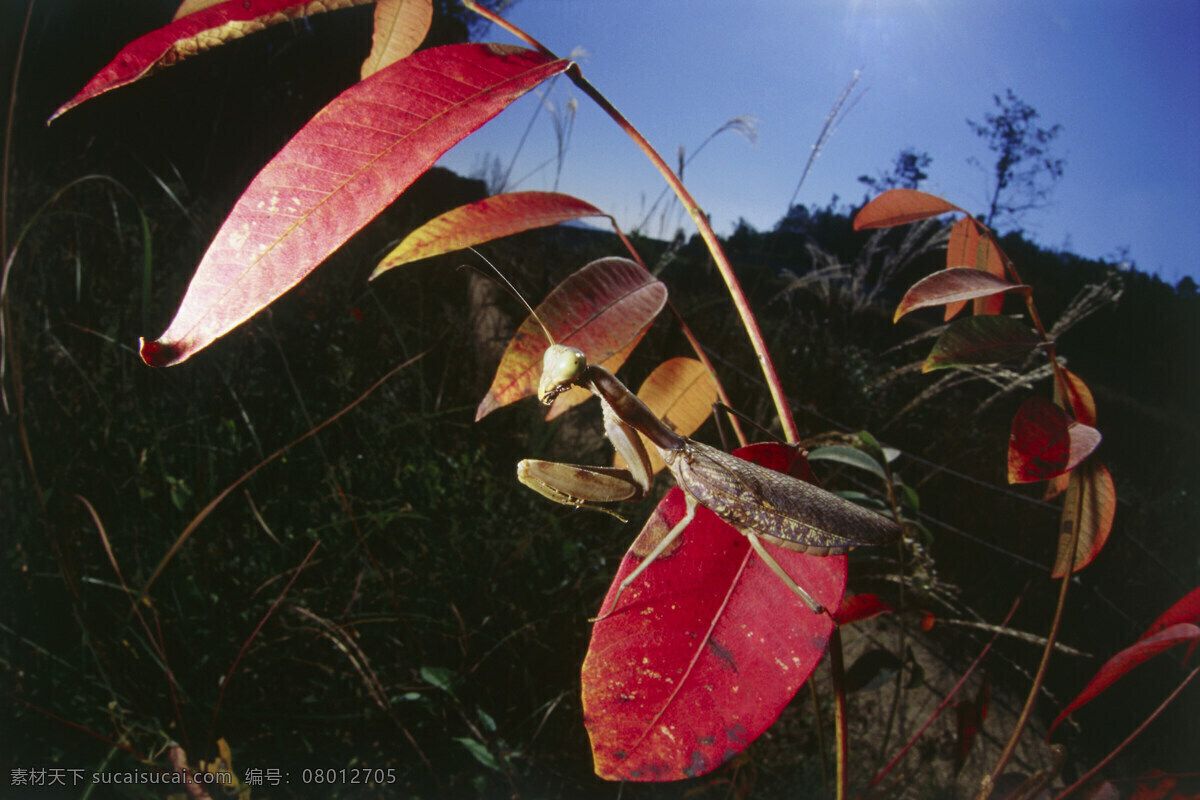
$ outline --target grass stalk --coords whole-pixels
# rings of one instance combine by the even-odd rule
[[[577,65],[573,63],[566,72],[576,86],[601,107],[635,143],[658,170],[679,199],[693,221],[713,258],[724,281],[762,369],[785,435],[789,441],[799,441],[799,433],[757,319],[706,215],[677,176],[653,147],[623,114],[586,79]],[[520,39],[547,56],[557,58],[555,54],[527,33],[496,14],[468,0],[463,1],[467,7]]]

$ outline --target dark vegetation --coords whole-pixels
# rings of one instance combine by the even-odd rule
[[[136,337],[162,330],[219,221],[252,175],[298,126],[354,77],[362,53],[341,52],[370,29],[363,9],[269,31],[84,107],[47,130],[39,123],[147,20],[135,15],[44,4],[34,12],[13,147],[18,157],[9,185],[9,240],[56,190],[86,173],[108,176],[76,186],[34,224],[10,275],[0,496],[5,574],[0,596],[4,768],[134,769],[174,739],[196,760],[214,757],[218,737],[230,743],[235,767],[289,770],[291,787],[255,796],[336,796],[328,787],[298,785],[302,768],[393,767],[403,791],[340,788],[341,796],[615,796],[593,776],[578,701],[578,672],[593,615],[635,527],[553,506],[517,485],[512,470],[519,454],[605,459],[592,408],[571,414],[584,419],[548,427],[529,406],[470,422],[497,359],[482,320],[519,323],[521,309],[445,259],[395,271],[369,287],[363,280],[386,247],[425,219],[481,195],[483,186],[436,170],[271,310],[180,367],[152,371],[137,360]],[[868,262],[868,234],[851,232],[852,208],[793,208],[770,233],[741,226],[728,242],[809,437],[866,428],[905,453],[904,477],[919,488],[936,582],[959,589],[962,607],[997,621],[1029,577],[1033,586],[1011,626],[1042,635],[1056,588],[1047,578],[1059,514],[1032,489],[1004,486],[1007,423],[1024,395],[981,379],[921,397],[938,380],[913,369],[930,343],[905,344],[938,324],[932,313],[893,326],[890,313],[903,286],[941,265],[939,251],[919,254],[871,297],[880,268],[907,232],[888,232]],[[1194,399],[1200,391],[1200,297],[1148,274],[1041,248],[1013,233],[1003,241],[1052,325],[1087,287],[1097,287],[1094,312],[1060,335],[1060,352],[1098,394],[1105,455],[1122,499],[1112,540],[1069,599],[1064,641],[1101,659],[1127,645],[1165,608],[1199,582],[1200,442]],[[699,241],[671,252],[662,276],[744,412],[761,420],[772,416],[747,347]],[[534,301],[578,265],[620,251],[613,237],[567,227],[498,243],[486,251]],[[1178,658],[1168,655],[1080,714],[1065,740],[1080,765],[1108,751],[1177,680]],[[143,607],[150,630],[137,623],[104,548],[107,539],[126,582],[137,590],[198,510],[250,468],[349,404],[396,364],[420,356],[343,418],[267,466],[231,494],[179,552]],[[1125,759],[1125,774],[1194,769],[1200,742],[1192,690]],[[787,711],[804,740],[768,737],[750,750],[761,796],[787,796],[816,749],[806,706]],[[626,369],[633,385],[661,358],[686,352],[677,330],[661,323]],[[1094,673],[1098,659],[1057,659],[1048,685],[1060,705]],[[992,680],[1016,683],[1037,659],[1036,647],[1002,640]],[[677,796],[711,784],[704,796],[724,796],[723,772],[684,786],[625,786],[626,796]],[[949,659],[971,657],[980,641],[958,630],[934,629]],[[238,653],[316,542],[321,545],[246,653]],[[13,52],[19,27],[5,11],[3,52]],[[635,239],[650,264],[664,254],[662,242]],[[889,593],[888,583],[864,581],[852,589]],[[94,505],[102,535],[79,497]],[[79,68],[61,68],[63,49]]]

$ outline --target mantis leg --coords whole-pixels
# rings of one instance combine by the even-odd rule
[[[758,536],[752,532],[741,531],[747,536],[752,547],[765,564],[795,593],[800,597],[813,612],[819,614],[824,612],[824,607],[807,592],[796,583],[769,553],[760,541]]]
[[[620,584],[609,611],[593,620],[598,621],[605,618],[614,613],[618,605],[621,594],[656,560],[667,550],[694,518],[697,506],[697,502],[690,494],[684,493],[686,502],[686,512],[684,516],[657,544],[651,552],[647,554],[641,562]]]

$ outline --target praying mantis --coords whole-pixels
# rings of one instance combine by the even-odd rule
[[[895,522],[802,480],[756,465],[675,432],[604,366],[589,364],[586,355],[577,348],[555,343],[543,325],[550,343],[544,355],[538,390],[539,401],[547,405],[572,386],[580,386],[600,398],[606,436],[629,467],[623,468],[563,464],[531,459],[521,460],[516,469],[520,482],[556,503],[608,510],[593,503],[641,500],[649,491],[652,477],[648,453],[637,434],[641,433],[654,446],[686,497],[686,514],[621,583],[607,616],[615,612],[621,595],[685,530],[702,504],[745,536],[758,556],[815,614],[826,610],[778,564],[763,544],[763,540],[787,549],[820,556],[843,554],[855,547],[886,544],[897,540],[902,529]]]

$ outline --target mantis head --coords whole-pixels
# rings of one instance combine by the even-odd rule
[[[582,376],[588,366],[585,354],[580,349],[553,343],[545,352],[543,359],[543,368],[538,390],[539,401],[549,406],[559,394],[565,391]]]

